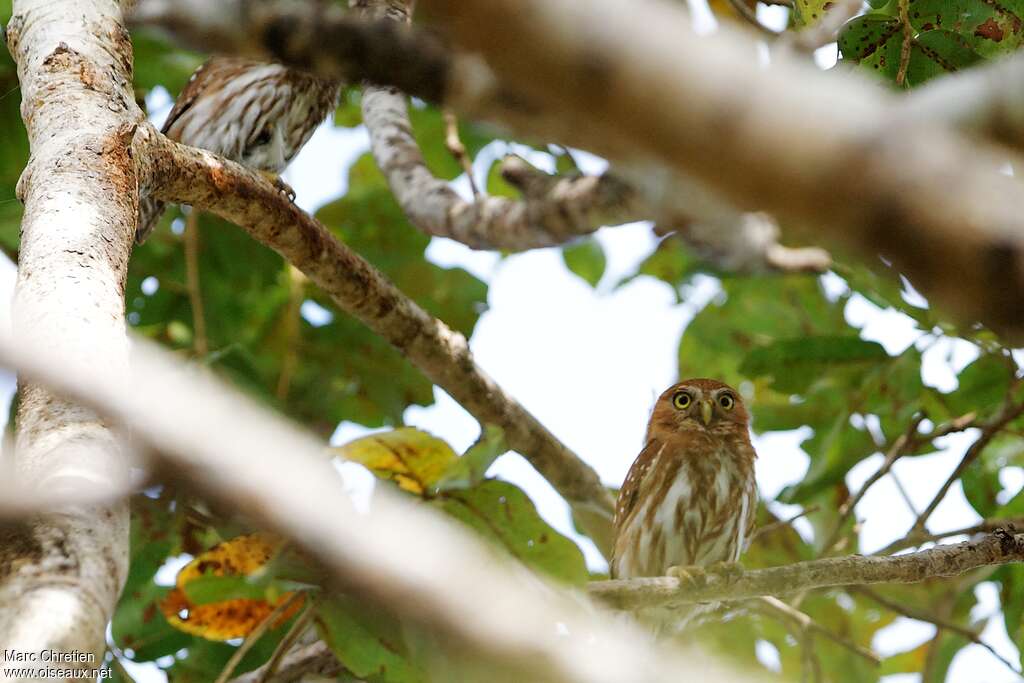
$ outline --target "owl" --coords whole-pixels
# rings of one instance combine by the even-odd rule
[[[173,140],[206,150],[275,176],[283,170],[336,105],[339,89],[338,81],[325,80],[281,65],[231,57],[214,57],[197,69],[179,96],[162,129],[163,133]],[[153,230],[163,211],[163,202],[149,198],[142,198],[135,240],[141,244]],[[283,189],[291,190],[278,181]]]
[[[647,427],[644,447],[630,469],[618,496],[614,519],[615,541],[611,566],[612,578],[697,574],[701,569],[730,562],[734,568],[750,537],[756,511],[757,493],[754,469],[756,454],[749,437],[749,416],[737,391],[718,381],[707,379],[688,379],[669,388],[657,400]]]

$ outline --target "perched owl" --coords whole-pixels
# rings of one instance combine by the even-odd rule
[[[168,116],[162,130],[169,138],[188,145],[205,149],[258,170],[274,174],[280,173],[308,140],[318,126],[335,107],[339,89],[339,82],[325,80],[281,65],[238,58],[214,57],[195,70]],[[141,244],[157,224],[163,209],[163,202],[145,197],[141,202],[136,241]]]
[[[690,379],[672,386],[658,398],[649,422],[644,446],[631,467],[618,496],[614,522],[616,535],[611,564],[612,578],[630,578],[680,573],[721,563],[736,563],[749,540],[756,512],[757,492],[754,470],[755,453],[748,432],[749,416],[737,392],[723,383],[708,379]]]

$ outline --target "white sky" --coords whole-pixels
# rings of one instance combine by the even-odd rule
[[[653,398],[676,379],[676,351],[681,332],[698,309],[718,290],[716,280],[704,278],[688,303],[677,304],[670,286],[643,276],[618,289],[612,287],[655,247],[649,231],[643,224],[601,230],[597,235],[608,256],[608,268],[596,292],[564,267],[558,249],[538,250],[500,260],[495,254],[476,252],[446,239],[433,239],[427,257],[437,264],[464,267],[489,283],[489,309],[481,318],[470,343],[478,363],[555,434],[596,469],[607,484],[618,485],[638,451]],[[347,166],[368,147],[364,129],[332,129],[328,123],[318,131],[285,175],[303,207],[312,210],[344,191]],[[509,453],[494,465],[489,473],[519,484],[537,504],[540,513],[553,527],[579,541],[592,568],[604,565],[590,542],[573,534],[566,504],[520,456]],[[872,488],[856,510],[864,521],[862,552],[870,552],[903,535],[914,519],[888,476]],[[771,499],[786,485],[801,480],[809,459],[798,447],[804,431],[757,438],[757,475],[762,498]],[[944,452],[899,461],[894,469],[920,510],[957,464],[972,434],[947,436]],[[458,450],[468,447],[478,435],[478,423],[442,391],[435,389],[436,405],[407,409],[406,421],[449,441]],[[849,321],[895,354],[916,340],[913,322],[895,311],[883,311],[856,295],[845,310]],[[996,683],[1019,680],[982,648],[970,645],[956,656],[948,680],[960,683]],[[925,382],[946,390],[956,387],[955,373],[977,354],[969,343],[939,343],[925,353]],[[934,635],[932,626],[902,619],[879,633],[872,645],[882,656],[910,649]],[[935,531],[963,526],[979,519],[955,485],[928,525]],[[1018,658],[999,617],[991,620],[982,637],[1013,662]],[[342,467],[348,488],[364,496],[373,477],[353,464]],[[979,587],[977,616],[995,613],[998,607],[998,588],[988,582]],[[880,454],[854,467],[846,480],[854,490],[881,464]],[[1008,497],[1024,486],[1024,470],[1012,467],[1001,478]],[[477,176],[484,174],[491,160],[504,152],[504,143],[494,143],[477,157]],[[152,664],[130,666],[140,683],[165,680]],[[357,425],[342,423],[333,440],[341,443],[369,431]],[[156,120],[165,115],[170,99],[158,93],[150,103]],[[0,287],[9,297],[13,283],[13,267],[0,268]],[[765,642],[757,650],[762,661],[770,667],[778,659],[773,647]],[[921,679],[917,674],[886,677],[887,683],[908,683]],[[14,385],[9,374],[0,377],[8,402]],[[583,154],[585,165],[599,170],[602,161]],[[170,581],[179,563],[168,567],[161,579]],[[834,278],[827,283],[837,293],[842,285]],[[465,192],[465,178],[454,185]],[[543,154],[532,159],[543,165]]]

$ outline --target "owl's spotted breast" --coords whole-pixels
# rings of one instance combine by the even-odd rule
[[[163,126],[162,132],[172,139],[191,146],[202,148],[255,169],[278,173],[285,168],[335,106],[339,90],[339,82],[323,79],[277,64],[232,57],[214,57],[197,69],[177,99]],[[153,229],[163,211],[163,203],[146,196],[141,203],[136,238],[141,243]]]
[[[650,441],[634,465],[622,491],[630,496],[631,502],[621,496],[616,516],[616,543],[611,567],[612,575],[618,578],[664,575],[670,566],[705,566],[724,561],[737,561],[748,539],[756,508],[756,487],[753,472],[753,449],[739,444],[717,444],[709,437],[697,437],[681,443]]]

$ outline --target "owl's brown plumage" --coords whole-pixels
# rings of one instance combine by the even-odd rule
[[[659,396],[648,424],[645,445],[634,462],[619,493],[614,520],[616,536],[610,573],[616,578],[662,576],[673,566],[705,567],[720,562],[736,562],[749,540],[756,510],[757,492],[754,471],[755,452],[749,438],[749,416],[738,393],[727,385],[711,379],[690,379],[672,386]]]
[[[339,90],[339,82],[325,80],[281,65],[231,57],[214,57],[198,68],[178,97],[162,129],[163,133],[172,139],[188,145],[205,149],[258,170],[280,174],[335,106]],[[145,197],[141,203],[136,239],[140,244],[153,229],[163,210],[163,203]]]

